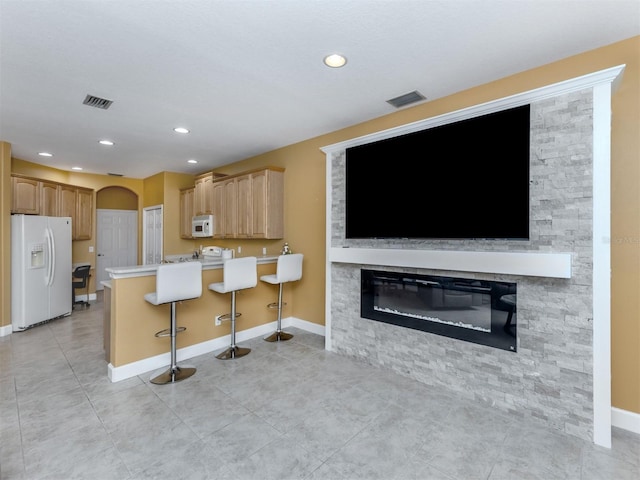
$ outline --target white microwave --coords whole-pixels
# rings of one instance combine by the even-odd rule
[[[192,217],[192,237],[197,238],[208,237],[212,237],[214,233],[215,224],[213,215],[200,215]]]

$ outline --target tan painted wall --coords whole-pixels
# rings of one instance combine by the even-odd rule
[[[144,193],[141,198],[143,198],[143,208],[151,207],[163,204],[165,195],[164,188],[164,172],[160,172],[144,180]]]
[[[10,215],[12,198],[11,193],[11,146],[9,143],[0,141],[0,327],[11,325],[11,224]]]
[[[292,288],[296,301],[290,315],[319,324],[324,324],[325,228],[325,159],[320,147],[363,135],[457,110],[618,65],[627,64],[622,82],[613,99],[612,164],[612,406],[640,414],[640,302],[638,294],[640,283],[639,249],[640,243],[640,60],[640,36],[591,51],[446,97],[399,111],[383,117],[261,155],[215,170],[230,174],[254,168],[270,165],[285,167],[285,240],[249,241],[220,240],[215,243],[231,248],[242,246],[244,255],[260,254],[263,246],[271,253],[277,253],[284,241],[288,241],[294,250],[305,254],[303,279]],[[151,186],[155,180],[147,179],[131,189],[140,193],[145,184],[144,207],[162,202],[150,197],[158,193]],[[118,185],[117,180],[130,180],[103,176],[108,184]],[[205,242],[189,241],[187,245],[196,247]],[[69,179],[59,181],[88,186]],[[28,171],[15,172],[39,176]],[[372,172],[380,175],[383,181],[384,172]]]
[[[96,192],[96,209],[129,210],[138,210],[138,197],[134,192],[122,187],[107,187]]]

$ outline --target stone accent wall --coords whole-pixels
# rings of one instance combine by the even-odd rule
[[[572,252],[572,279],[558,279],[435,270],[379,267],[375,265],[331,264],[331,338],[333,351],[384,367],[427,384],[449,388],[465,397],[500,408],[515,415],[537,418],[556,428],[585,439],[591,439],[593,431],[592,290],[592,91],[589,89],[531,103],[530,185],[531,205],[531,237],[529,241],[413,240],[344,239],[344,152],[334,155],[332,165],[332,247],[429,249],[434,250]],[[518,288],[518,352],[514,353],[360,318],[360,272],[361,268],[517,282]],[[483,144],[484,161],[490,161],[490,146]],[[424,211],[424,219],[428,222],[428,211]]]

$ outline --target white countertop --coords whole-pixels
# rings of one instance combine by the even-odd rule
[[[160,264],[152,264],[148,265],[143,265],[120,267],[107,268],[105,269],[111,279],[126,278],[153,275],[155,275]],[[190,259],[187,261],[198,261],[202,263],[203,270],[217,269],[222,268],[224,260],[222,258],[206,257],[197,259]],[[257,256],[257,263],[260,264],[276,263],[279,255],[266,255],[264,256]]]

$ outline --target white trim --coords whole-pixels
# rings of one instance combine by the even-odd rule
[[[0,337],[2,337],[10,335],[12,332],[12,324],[8,324],[10,325],[0,326]]]
[[[640,434],[640,413],[637,413],[620,409],[612,406],[611,413],[612,426],[623,429],[629,431],[633,433]]]
[[[326,218],[325,238],[325,327],[326,331],[325,340],[325,349],[331,352],[332,348],[331,325],[332,327],[331,306],[332,301],[331,292],[331,260],[332,238],[332,224],[331,220],[332,204],[332,169],[333,157],[332,153],[327,152],[325,164],[326,174],[325,214]]]
[[[87,301],[87,294],[84,294],[80,295],[75,295],[74,297],[74,301]],[[88,301],[95,300],[97,299],[97,294],[95,293],[89,293],[88,297]]]
[[[108,363],[108,377],[113,383],[144,374],[150,374],[156,370],[168,368],[171,359],[170,352],[158,355],[117,367]],[[218,338],[176,350],[176,360],[179,362],[226,348],[230,343],[230,334]],[[263,337],[273,332],[277,326],[277,322],[276,321],[238,332],[236,336],[237,342],[243,342],[258,337]],[[324,327],[310,322],[293,317],[282,318],[282,328],[293,326],[320,335],[324,335]]]
[[[283,328],[289,327],[289,326],[298,328],[305,331],[322,336],[325,336],[326,326],[313,323],[305,320],[299,319],[295,317],[289,317],[286,319],[282,319],[282,324]]]
[[[593,431],[594,443],[607,448],[611,448],[611,330],[610,326],[611,292],[610,230],[611,194],[610,166],[611,138],[611,83],[593,86],[593,197],[592,201],[593,217],[592,245],[593,275],[592,285],[593,307],[593,400],[594,422]]]
[[[488,252],[454,251],[387,249],[361,248],[330,248],[330,262],[401,267],[409,267],[459,271],[561,278],[571,278],[571,253],[505,252]]]
[[[349,147],[364,144],[453,122],[589,88],[593,88],[593,194],[593,308],[593,352],[594,426],[593,443],[609,448],[611,444],[611,361],[610,328],[610,158],[611,114],[611,95],[614,87],[619,85],[625,65],[623,64],[543,87],[456,111],[330,145],[320,148],[326,155],[326,253],[325,304],[326,348],[331,351],[331,255],[334,250],[332,246],[332,177],[331,173],[332,157]]]

